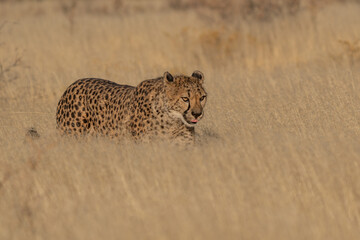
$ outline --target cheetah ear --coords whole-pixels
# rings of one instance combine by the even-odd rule
[[[200,83],[202,84],[204,81],[204,77],[203,73],[197,70],[192,73],[192,77],[194,77],[198,79],[199,79]]]
[[[174,77],[168,72],[165,72],[163,76],[164,80],[168,82],[173,82],[174,81]]]

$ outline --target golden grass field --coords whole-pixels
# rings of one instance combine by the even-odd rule
[[[65,1],[0,1],[0,239],[294,239],[360,239],[360,4],[350,2],[346,4],[330,3],[320,9],[301,11],[297,14],[283,15],[267,21],[241,18],[223,19],[209,9],[188,8],[179,10],[169,7],[161,1],[148,2],[124,1],[119,11],[107,13],[106,6],[99,6],[91,11],[80,5],[73,8]],[[85,77],[99,77],[126,84],[135,85],[145,79],[161,76],[165,72],[190,74],[197,69],[204,73],[208,99],[204,118],[196,129],[198,134],[197,144],[184,149],[169,146],[165,143],[137,144],[124,141],[120,143],[104,138],[74,139],[60,137],[56,130],[55,113],[57,102],[67,86],[77,79]],[[34,126],[42,137],[34,140],[25,137],[27,130]]]

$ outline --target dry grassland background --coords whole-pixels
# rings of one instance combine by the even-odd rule
[[[199,1],[197,5],[192,1],[6,1],[2,0],[0,7],[0,239],[281,239],[360,239],[360,38],[360,4],[355,1]],[[184,150],[163,143],[139,144],[128,142],[117,143],[104,138],[75,140],[58,136],[56,130],[55,111],[58,100],[67,86],[78,78],[99,77],[134,86],[142,80],[161,76],[164,71],[189,74],[197,69],[204,73],[208,99],[204,119],[199,123],[197,144]],[[26,140],[25,135],[29,127],[35,127],[42,136],[36,140]]]

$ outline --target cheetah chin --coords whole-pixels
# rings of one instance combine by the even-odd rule
[[[172,110],[170,110],[171,115],[176,118],[180,119],[184,124],[185,126],[189,127],[194,128],[194,127],[198,121],[199,120],[195,120],[191,123],[189,123],[187,122],[182,114],[176,111]]]

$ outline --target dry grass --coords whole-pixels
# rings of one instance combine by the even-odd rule
[[[0,156],[0,239],[277,239],[360,239],[360,103],[359,99],[360,63],[358,47],[360,36],[360,6],[356,4],[327,6],[315,16],[305,10],[297,15],[276,18],[270,23],[253,21],[209,19],[199,12],[191,10],[177,11],[159,3],[150,11],[140,11],[141,3],[135,2],[134,8],[128,1],[120,1],[124,8],[120,14],[89,13],[75,9],[71,22],[59,2],[15,2],[0,2],[0,24],[5,23],[0,32]],[[209,96],[205,117],[198,127],[200,143],[185,150],[170,147],[163,143],[145,145],[128,142],[118,143],[103,138],[78,140],[59,137],[55,130],[55,112],[57,101],[66,87],[77,78],[95,76],[133,85],[144,79],[160,76],[164,71],[190,73],[196,69],[203,71],[206,77],[206,86]],[[37,128],[42,137],[34,141],[25,138],[26,130],[31,127]]]

